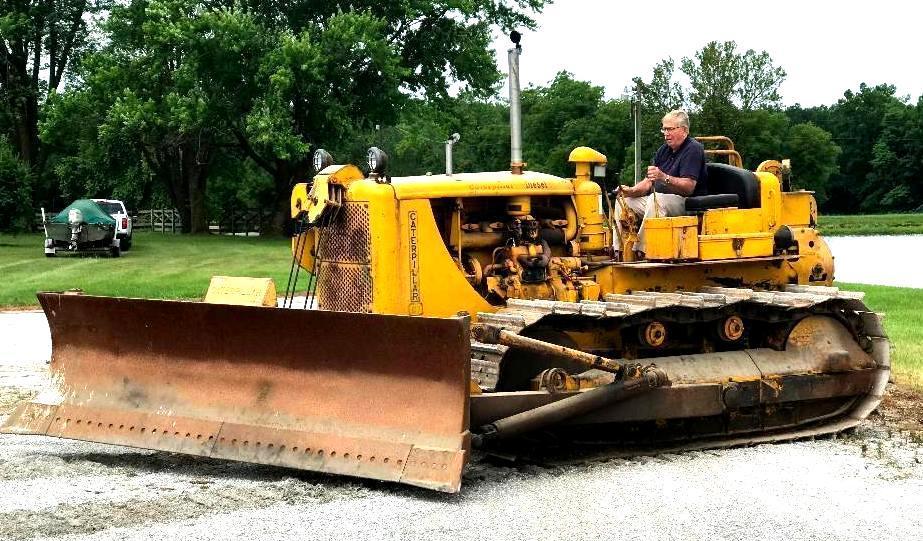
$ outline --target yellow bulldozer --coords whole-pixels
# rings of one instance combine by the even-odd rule
[[[647,219],[644,260],[630,260],[638,221],[593,178],[602,175],[607,157],[585,146],[572,151],[573,179],[526,170],[518,151],[516,117],[510,171],[391,177],[384,152],[371,148],[367,173],[350,164],[332,164],[329,154],[317,151],[315,178],[295,186],[291,196],[293,277],[302,269],[310,272],[306,298],[293,303],[289,286],[280,308],[268,288],[246,291],[248,282],[227,282],[226,295],[207,302],[160,301],[40,292],[52,333],[52,371],[61,396],[21,405],[5,423],[3,432],[41,434],[386,480],[455,493],[471,449],[588,441],[684,449],[747,445],[835,433],[857,425],[878,406],[889,377],[889,344],[879,317],[863,304],[861,294],[833,288],[833,256],[816,228],[817,208],[811,192],[790,190],[783,163],[768,160],[753,172],[732,164],[708,164],[710,195],[687,199],[686,215]]]

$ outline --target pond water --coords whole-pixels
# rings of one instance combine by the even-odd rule
[[[825,237],[835,257],[835,280],[839,282],[861,283],[868,284],[918,288],[923,288],[923,235],[898,235],[896,236],[861,236]]]

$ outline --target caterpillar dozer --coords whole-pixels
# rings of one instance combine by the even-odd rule
[[[518,141],[517,100],[513,100],[513,153],[510,171],[389,177],[383,151],[370,149],[368,172],[315,153],[316,177],[294,187],[291,198],[293,266],[282,307],[276,307],[273,287],[229,279],[203,302],[160,301],[55,293],[38,294],[53,333],[51,369],[61,396],[22,404],[5,423],[3,432],[56,436],[400,482],[448,492],[457,491],[471,448],[498,449],[584,442],[679,449],[748,445],[835,433],[856,426],[879,405],[889,377],[889,344],[880,318],[862,303],[862,294],[833,288],[833,256],[816,228],[817,208],[811,192],[790,190],[783,162],[767,161],[751,172],[733,164],[708,164],[711,195],[687,199],[685,216],[647,218],[644,258],[633,258],[638,219],[600,187],[606,156],[588,147],[575,148],[569,157],[576,173],[570,179],[526,170]],[[302,268],[310,273],[307,296],[293,303],[291,287]]]

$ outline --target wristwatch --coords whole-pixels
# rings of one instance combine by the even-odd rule
[[[665,175],[663,181],[664,179],[664,183],[668,185],[672,183],[672,180],[670,176],[669,175]]]

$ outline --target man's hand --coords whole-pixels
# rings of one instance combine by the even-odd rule
[[[666,175],[658,167],[654,166],[649,166],[647,169],[646,179],[652,181],[663,180]]]
[[[651,180],[646,178],[638,183],[634,186],[621,185],[619,189],[625,197],[636,197],[646,195],[650,192],[652,183]]]

